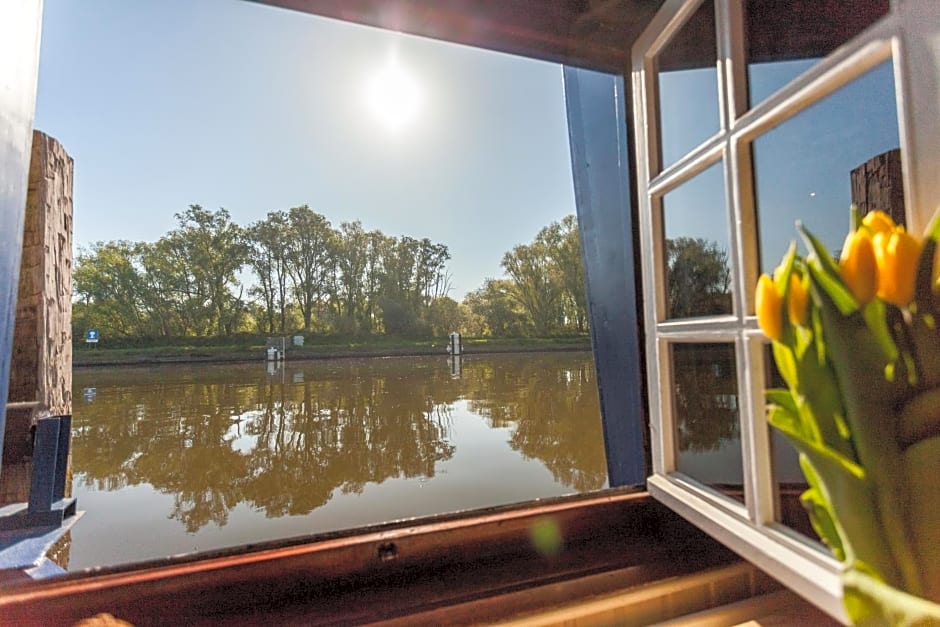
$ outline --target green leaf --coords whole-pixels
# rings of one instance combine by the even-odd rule
[[[802,421],[799,416],[799,412],[794,405],[791,407],[779,404],[772,404],[768,406],[768,423],[786,433],[790,433],[799,438],[812,441],[812,434],[806,433],[803,427]]]
[[[799,384],[798,373],[796,360],[792,350],[786,345],[781,342],[772,342],[772,351],[778,370],[790,389],[799,389]]]
[[[817,473],[806,455],[802,453],[799,458],[800,465],[810,487],[801,495],[801,501],[808,514],[812,525],[817,534],[832,551],[835,557],[842,562],[846,559],[845,546],[837,528],[835,515]]]
[[[844,602],[849,617],[855,625],[873,626],[888,625],[902,627],[913,627],[940,626],[940,605],[928,601],[896,589],[873,577],[858,568],[851,568],[843,574]]]
[[[810,351],[797,361],[798,377],[801,383],[800,394],[806,400],[801,414],[804,424],[810,423],[808,431],[814,433],[817,440],[848,458],[855,461],[855,452],[850,441],[843,435],[847,429],[840,429],[839,419],[845,412],[840,389],[830,364],[818,361],[816,352]]]
[[[866,305],[862,310],[862,315],[877,345],[883,354],[886,361],[893,362],[897,360],[899,355],[898,348],[890,331],[888,321],[889,313],[886,304],[882,301],[876,298]]]
[[[774,284],[779,294],[786,296],[789,289],[789,277],[792,272],[796,256],[796,242],[791,240],[789,247],[777,269],[774,272]]]
[[[798,411],[796,403],[790,390],[777,388],[765,390],[766,400],[770,403],[783,407],[795,415]]]
[[[886,581],[900,581],[899,571],[889,545],[885,541],[874,484],[861,466],[832,449],[806,439],[779,414],[773,416],[772,425],[780,430],[805,458],[813,472],[808,473],[806,465],[801,462],[806,477],[812,488],[818,491],[823,504],[827,504],[828,516],[840,539],[843,552],[849,560],[860,559],[871,565]]]
[[[830,253],[820,241],[798,222],[797,227],[809,249],[814,253],[807,261],[807,265],[815,285],[826,292],[843,315],[848,315],[859,308],[859,304],[843,282],[837,266]]]
[[[925,238],[933,240],[937,240],[940,239],[940,210],[938,210],[931,219],[925,234]]]

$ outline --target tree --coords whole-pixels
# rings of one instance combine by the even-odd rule
[[[683,238],[666,239],[667,296],[669,303],[669,318],[678,318],[722,314],[731,312],[730,273],[726,252],[718,247],[718,243],[698,238]]]
[[[323,302],[330,272],[330,253],[334,234],[328,221],[324,216],[313,211],[306,205],[292,208],[288,211],[289,229],[283,241],[288,274],[291,278],[294,294],[301,312],[305,332],[310,331],[315,310]]]
[[[575,328],[579,334],[586,331],[587,318],[585,273],[581,253],[580,237],[576,218],[573,214],[565,217],[559,222],[554,222],[540,231],[536,239],[547,246],[552,268],[560,283],[563,294],[565,317],[574,322]]]
[[[76,258],[73,274],[74,292],[77,301],[73,318],[82,322],[75,337],[82,337],[84,327],[96,327],[109,336],[130,336],[147,334],[146,313],[140,296],[145,284],[138,267],[139,245],[125,241],[107,242],[97,242],[88,249],[80,250]]]
[[[343,322],[343,330],[347,332],[356,332],[363,324],[363,313],[366,308],[367,297],[365,293],[367,272],[375,252],[370,246],[371,234],[366,232],[359,221],[342,223],[334,239],[334,250],[333,257],[338,275],[334,292],[334,300]]]
[[[460,330],[460,326],[462,321],[460,306],[454,299],[446,296],[442,296],[433,300],[430,305],[429,310],[429,322],[432,332],[435,337],[447,336],[449,333]]]
[[[147,250],[144,256],[144,265],[162,297],[173,299],[184,322],[184,330],[199,335],[215,332],[219,336],[233,333],[244,308],[240,293],[236,297],[232,291],[240,286],[236,275],[247,260],[247,246],[242,228],[231,221],[229,213],[224,209],[213,212],[192,204],[186,211],[174,215],[180,224]]]
[[[563,321],[562,296],[563,289],[557,274],[554,270],[549,247],[545,242],[537,240],[530,245],[518,245],[504,255],[502,265],[512,282],[509,293],[512,297],[528,315],[532,322],[535,334],[541,336],[547,335],[558,328]]]
[[[262,298],[264,316],[266,331],[285,333],[287,329],[287,314],[290,300],[287,250],[285,246],[285,238],[289,236],[289,223],[287,214],[282,211],[273,211],[268,213],[266,218],[251,225],[247,230],[248,253],[247,260],[258,278],[258,284],[254,291]]]
[[[483,322],[483,329],[481,334],[496,337],[516,337],[530,334],[532,327],[530,321],[511,294],[513,287],[510,281],[503,279],[486,279],[484,286],[466,296],[464,302],[473,316],[478,316]]]

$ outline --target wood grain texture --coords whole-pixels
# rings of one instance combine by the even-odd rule
[[[486,601],[505,594],[539,589],[543,592],[516,597],[522,605],[536,607],[557,600],[556,596],[604,592],[628,582],[641,583],[735,561],[734,556],[644,494],[616,490],[603,496],[582,496],[464,515],[446,516],[258,546],[70,576],[55,581],[9,586],[0,596],[0,615],[21,624],[65,625],[104,612],[137,625],[160,624],[254,624],[272,621],[285,624],[358,624],[413,615],[439,608],[464,608],[476,615],[495,618],[501,605]],[[533,525],[548,520],[559,527],[563,548],[555,555],[540,554],[531,541]],[[574,582],[593,576],[587,591]]]

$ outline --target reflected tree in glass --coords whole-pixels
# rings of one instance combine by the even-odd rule
[[[731,279],[727,252],[715,242],[697,238],[682,237],[675,239],[667,239],[665,248],[669,302],[669,318],[683,318],[696,316],[719,315],[731,311]]]
[[[743,500],[743,465],[740,438],[736,371],[733,343],[676,343],[671,346],[673,377],[673,412],[675,420],[676,469],[705,484],[713,486],[734,498]]]

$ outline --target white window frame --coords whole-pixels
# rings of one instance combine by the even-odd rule
[[[748,109],[743,0],[715,0],[718,92],[720,131],[665,169],[660,162],[657,77],[654,60],[704,0],[668,0],[632,48],[632,76],[638,203],[653,472],[648,481],[649,491],[659,500],[839,620],[848,621],[842,604],[841,565],[820,545],[776,522],[777,499],[771,464],[771,445],[764,404],[765,341],[754,316],[753,288],[758,280],[757,236],[750,145],[753,140],[887,60],[893,63],[908,229],[921,233],[940,203],[940,4],[935,0],[893,0],[886,15],[760,103]],[[734,344],[740,412],[745,504],[741,504],[677,471],[671,393],[671,363],[669,345],[678,342],[721,342]],[[733,314],[685,320],[667,320],[662,264],[663,227],[661,205],[663,195],[715,163],[723,163],[728,218]]]

